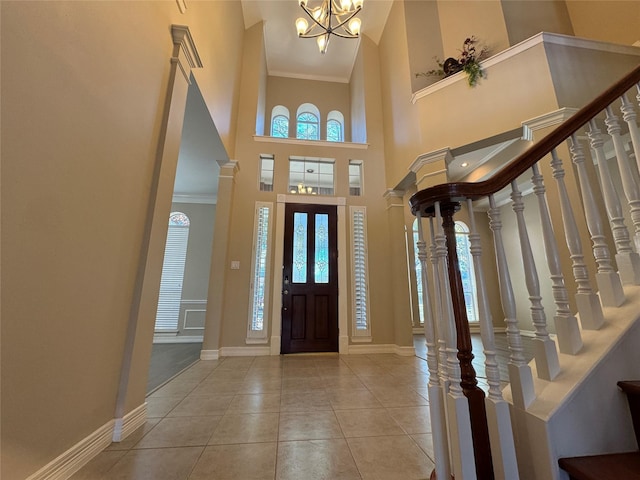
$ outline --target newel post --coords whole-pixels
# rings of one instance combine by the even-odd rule
[[[477,477],[481,479],[494,479],[493,467],[485,404],[485,395],[483,391],[477,384],[476,373],[472,364],[473,357],[471,338],[456,247],[454,213],[460,209],[460,204],[456,202],[441,204],[442,224],[446,239],[449,280],[457,338],[457,347],[461,373],[461,385],[464,395],[468,399]]]

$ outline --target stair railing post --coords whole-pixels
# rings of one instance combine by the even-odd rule
[[[476,468],[476,463],[469,460],[477,458],[474,452],[474,446],[471,422],[470,404],[463,392],[461,385],[461,368],[457,353],[457,335],[449,279],[447,252],[447,243],[443,227],[440,201],[434,204],[435,212],[435,232],[436,252],[438,257],[443,309],[444,335],[446,339],[446,357],[448,376],[450,381],[447,402],[447,410],[454,478],[464,480],[477,479]]]
[[[430,295],[431,291],[427,267],[427,252],[422,223],[421,213],[417,211],[418,239],[417,245],[418,251],[418,256],[421,266],[421,279],[423,287],[422,304],[424,315],[424,332],[427,348],[427,362],[429,373],[428,391],[429,395],[429,405],[433,443],[436,479],[449,479],[451,475],[446,420],[446,412],[444,404],[445,398],[445,392],[439,380],[437,347],[436,338],[436,331]]]
[[[511,182],[513,209],[516,215],[519,237],[525,275],[525,281],[529,295],[531,316],[535,330],[534,347],[534,355],[536,363],[538,377],[547,380],[553,380],[560,371],[559,362],[555,342],[549,337],[545,313],[540,292],[539,279],[532,250],[524,215],[524,203],[516,180]]]
[[[515,298],[510,277],[502,235],[502,224],[499,210],[496,206],[494,195],[489,195],[490,208],[488,213],[490,227],[493,233],[501,301],[505,318],[507,338],[510,354],[508,368],[514,406],[525,410],[535,399],[535,393],[532,372],[524,357],[522,339],[517,323]]]
[[[496,354],[495,337],[482,264],[482,249],[480,241],[480,235],[477,231],[472,201],[467,198],[467,207],[469,215],[470,225],[469,239],[476,283],[479,321],[485,359],[485,368],[489,390],[485,403],[495,478],[499,480],[519,480],[519,475],[511,421],[508,403],[503,398],[500,386],[500,377]]]
[[[604,226],[596,204],[584,162],[586,158],[575,134],[571,136],[570,149],[573,161],[577,169],[587,226],[590,233],[593,245],[593,251],[597,266],[596,281],[598,285],[600,298],[603,306],[609,306],[618,307],[624,302],[625,298],[619,275],[614,269],[611,263],[611,257],[609,249],[605,241]]]
[[[640,251],[640,189],[634,178],[634,173],[638,173],[638,167],[632,165],[625,149],[623,141],[621,137],[621,128],[617,116],[613,114],[613,109],[609,106],[606,110],[606,116],[605,123],[607,126],[607,132],[611,137],[614,145],[619,171],[620,169],[624,192],[629,204],[631,219],[634,226],[634,233],[633,240],[636,252]],[[637,152],[640,147],[640,134],[636,121],[636,115],[633,107],[628,100],[625,93],[621,98],[621,111],[623,115],[623,120],[627,123],[633,151]]]
[[[556,181],[560,202],[561,213],[566,241],[572,262],[573,273],[577,286],[575,298],[582,328],[590,330],[595,330],[600,328],[604,322],[602,308],[599,297],[593,290],[587,268],[584,262],[583,250],[577,225],[564,179],[565,173],[562,162],[555,149],[551,151],[552,158],[551,165],[554,177]]]
[[[616,253],[615,257],[619,275],[623,284],[640,284],[640,256],[632,250],[629,232],[625,224],[621,202],[612,180],[608,162],[603,147],[604,143],[601,132],[594,119],[589,122],[589,130],[588,134],[591,148],[595,154],[600,175],[600,182],[606,207],[616,248]],[[626,170],[627,174],[627,184],[631,177],[631,173],[628,169],[628,162],[625,168],[620,170],[624,191],[631,190],[631,186],[624,187]]]
[[[443,229],[446,237],[448,278],[455,324],[457,341],[457,356],[461,371],[461,385],[464,395],[468,399],[477,475],[480,479],[493,479],[493,469],[485,405],[484,401],[485,397],[484,391],[478,385],[475,369],[472,364],[473,357],[471,338],[467,315],[463,288],[459,266],[456,246],[454,214],[460,207],[459,203],[445,204],[442,209],[443,221]]]
[[[537,198],[541,221],[546,258],[552,283],[552,292],[556,308],[554,320],[560,353],[575,355],[582,348],[583,344],[577,320],[570,310],[568,293],[565,284],[560,262],[558,248],[545,193],[546,189],[537,164],[532,166],[532,182],[534,186],[533,191]]]

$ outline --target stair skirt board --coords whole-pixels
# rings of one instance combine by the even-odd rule
[[[66,480],[83,467],[110,445],[115,434],[116,420],[111,420],[76,444],[26,479],[27,480]],[[146,402],[126,415],[121,421],[121,434],[123,439],[146,422]]]

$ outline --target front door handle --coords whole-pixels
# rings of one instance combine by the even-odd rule
[[[283,295],[288,295],[289,293],[290,292],[286,289],[282,291]]]

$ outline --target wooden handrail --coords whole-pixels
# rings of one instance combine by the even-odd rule
[[[408,200],[414,216],[419,210],[423,216],[431,216],[433,205],[437,202],[453,201],[458,202],[468,198],[473,200],[481,198],[497,193],[529,169],[593,118],[640,81],[640,64],[623,78],[609,88],[542,139],[525,152],[520,155],[487,180],[480,182],[455,182],[437,185],[417,192]]]

